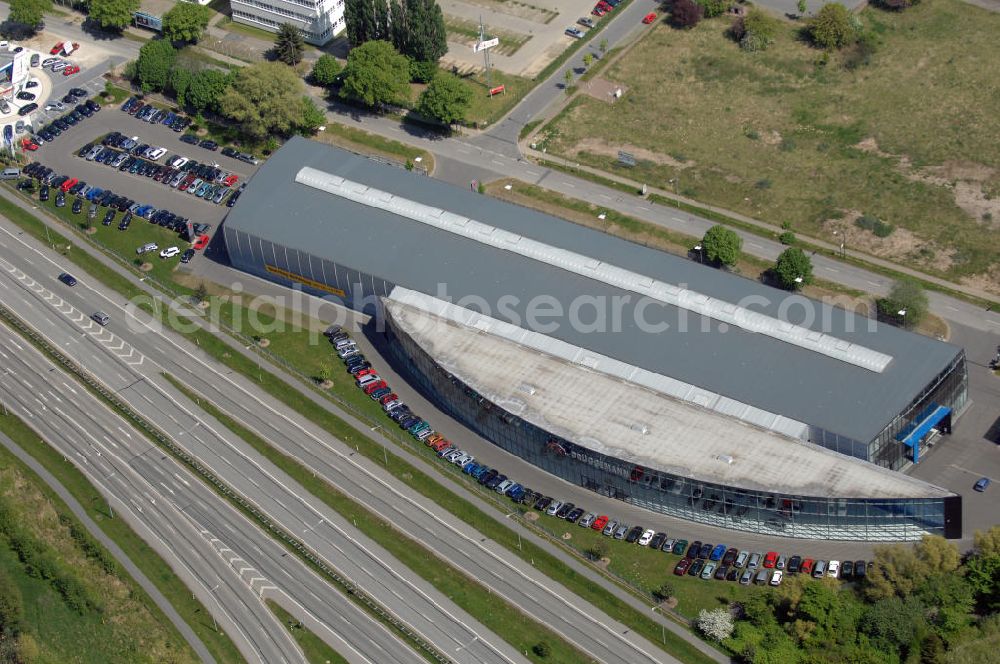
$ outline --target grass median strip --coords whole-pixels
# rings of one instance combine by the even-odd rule
[[[286,611],[273,600],[268,599],[264,601],[268,607],[288,629],[291,634],[302,650],[306,661],[310,664],[348,664],[348,661],[310,630],[306,629],[294,616]]]
[[[174,387],[199,405],[207,413],[304,487],[309,493],[350,521],[363,533],[388,551],[413,571],[510,644],[533,660],[570,663],[588,661],[586,656],[551,630],[499,597],[475,580],[440,558],[421,544],[404,536],[378,515],[339,491],[297,460],[280,452],[265,440],[213,405],[209,399],[191,390],[170,374],[162,374]],[[531,650],[542,641],[549,645],[551,652],[547,658],[540,658]]]
[[[475,505],[448,490],[439,478],[432,478],[394,453],[385,456],[383,447],[346,423],[330,411],[305,399],[279,378],[259,370],[257,363],[248,357],[233,353],[231,347],[218,337],[204,329],[190,330],[187,319],[175,321],[175,331],[196,343],[205,352],[227,367],[244,375],[293,412],[300,414],[345,442],[357,446],[358,451],[377,461],[388,460],[387,468],[409,487],[433,500],[460,519],[501,544],[512,554],[531,561],[537,568],[613,618],[627,625],[653,643],[662,643],[664,650],[685,662],[699,663],[712,661],[689,642],[670,632],[664,633],[659,623],[565,564],[543,549],[530,543],[519,543],[518,534],[502,525]],[[381,411],[367,398],[359,413],[357,390],[348,392],[355,398],[348,403],[338,397],[335,401],[366,421],[378,426],[385,423]],[[85,257],[117,278],[104,283],[125,295],[119,284],[128,281],[82,252],[73,254],[73,260]],[[163,309],[153,313],[169,325]],[[449,481],[466,479],[449,473]],[[42,223],[28,214],[38,228],[42,228]],[[407,447],[412,451],[421,450],[410,442]],[[500,508],[493,497],[488,497],[493,507]],[[557,546],[573,551],[563,543],[553,542]],[[401,438],[394,437],[397,443],[408,445]],[[478,491],[478,487],[466,483],[467,487]],[[289,367],[301,373],[303,367]],[[16,222],[21,223],[20,217],[12,217]]]
[[[121,518],[112,518],[106,498],[70,463],[54,448],[48,445],[23,421],[10,412],[0,418],[0,429],[51,473],[88,512],[104,533],[114,541],[162,593],[205,645],[216,660],[221,663],[235,663],[245,661],[225,632],[215,630],[207,610],[188,590],[164,560]],[[142,589],[136,586],[131,590],[159,619],[159,624],[170,625]],[[177,642],[184,642],[179,634],[175,633]],[[53,501],[59,500],[53,493]]]

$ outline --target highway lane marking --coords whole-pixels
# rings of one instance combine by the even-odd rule
[[[748,246],[759,249],[763,249],[764,247],[758,243],[748,242]]]
[[[492,159],[494,160],[491,160],[491,163],[502,166],[506,165],[501,161],[496,159]]]
[[[683,223],[687,223],[687,220],[676,216],[672,216],[671,219],[678,222]]]
[[[953,306],[949,305],[945,305],[947,309],[954,311],[959,311],[959,309]]]
[[[175,478],[186,486],[190,487],[190,484],[177,473],[175,473],[177,472],[173,473]],[[207,531],[204,532],[207,533]]]
[[[540,175],[540,173],[526,169],[525,168],[525,173],[531,176],[535,176],[536,177]]]
[[[839,273],[840,271],[841,270],[832,267],[827,267],[825,268],[828,272]]]
[[[575,188],[575,185],[571,183],[567,182],[563,182],[562,184],[571,188]]]
[[[987,323],[992,325],[1000,327],[1000,323],[997,322],[993,320],[987,319]]]
[[[17,343],[14,339],[10,338],[9,337],[8,342],[11,346],[12,345],[20,351],[24,352],[24,348]]]
[[[114,440],[110,438],[106,435],[104,435],[103,438],[114,447],[117,449],[118,445]]]
[[[878,286],[881,285],[877,282],[870,280],[866,280],[867,283],[873,286]]]
[[[611,197],[605,194],[602,193],[598,195],[600,197],[607,200],[611,200]]]
[[[454,616],[431,598],[427,597],[425,593],[423,593],[417,588],[413,587],[413,585],[405,580],[405,578],[401,577],[397,571],[390,567],[384,567],[384,569],[415,591],[425,599],[430,601],[437,609],[441,611],[444,615],[453,620],[458,624],[462,625],[465,629],[473,633],[476,633],[469,626],[464,624],[461,620]],[[205,363],[191,355],[191,353],[184,350],[178,344],[174,342],[170,339],[165,337],[168,343],[177,348],[191,357],[197,362],[203,366],[207,366]],[[539,587],[546,588],[550,594],[556,599],[561,601],[567,603],[565,599],[561,597],[558,593],[553,593],[551,590],[547,589],[544,584],[540,583],[536,580],[532,579]],[[337,528],[341,535],[345,537],[357,547],[361,544],[353,537],[339,528]],[[95,293],[109,302],[113,306],[120,309],[122,307],[102,293],[95,291]],[[247,395],[252,397],[256,401],[273,412],[276,412],[258,399],[249,394],[246,390],[242,389],[240,391]],[[374,477],[371,478],[382,484],[391,491],[397,495],[400,495],[398,491],[393,491],[386,483],[381,481]],[[292,426],[295,426],[295,423],[290,421],[287,417],[284,417],[279,413],[275,413],[280,417],[282,417],[285,421],[289,422]],[[607,629],[609,629],[598,620],[591,619],[591,621],[605,627]],[[224,458],[222,459],[227,465],[232,466],[232,463],[228,459]],[[495,647],[492,646],[487,642],[483,644],[486,645],[495,651]],[[236,385],[233,381],[226,379],[226,381],[236,386]],[[423,511],[434,518],[424,507]],[[523,572],[519,574],[524,578],[530,578],[525,576]],[[315,510],[315,508],[307,504],[308,508]],[[565,183],[572,187],[576,186],[569,183]],[[225,440],[224,436],[219,438],[222,440]],[[366,550],[362,545],[361,547],[362,550]],[[435,519],[440,522],[442,521],[438,518]],[[582,613],[578,609],[576,613]],[[281,483],[279,480],[278,484],[280,487]],[[442,523],[447,527],[447,523],[446,525],[443,521]],[[485,551],[489,555],[490,551]],[[301,430],[303,427],[297,427]],[[270,478],[273,480],[276,478]],[[511,567],[508,563],[508,567]],[[571,603],[569,606],[573,606]],[[215,435],[218,436],[217,432]],[[638,649],[641,651],[641,648]],[[497,556],[493,556],[494,558]]]
[[[161,486],[168,491],[173,495],[176,495],[173,489],[169,487],[169,486],[162,482],[159,482],[160,486]]]
[[[650,208],[643,206],[637,206],[636,205],[637,209],[644,211],[649,211],[650,209]]]
[[[130,434],[120,426],[117,426],[118,430],[124,435],[128,438],[130,439],[132,438],[131,434]]]
[[[75,395],[77,392],[75,389],[64,381],[63,380],[62,384]]]

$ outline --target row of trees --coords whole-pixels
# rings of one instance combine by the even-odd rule
[[[914,547],[899,544],[876,547],[874,566],[866,580],[858,584],[844,584],[832,579],[814,580],[801,576],[791,576],[777,589],[753,588],[748,598],[733,607],[701,616],[697,623],[705,634],[720,641],[739,661],[756,663],[845,662],[944,664],[948,662],[994,661],[1000,630],[1000,526],[985,533],[976,532],[974,551],[963,561],[956,546],[943,538],[927,536]]]
[[[383,40],[370,40],[352,49],[348,56],[346,66],[341,70],[338,62],[329,55],[321,56],[314,65],[311,76],[314,83],[330,87],[339,81],[341,96],[378,110],[388,106],[408,106],[411,100],[410,82],[413,77],[412,63],[407,57],[397,51],[391,43]],[[472,103],[472,90],[455,75],[434,68],[429,84],[421,94],[414,108],[421,115],[449,125],[464,120]]]
[[[236,123],[247,136],[260,140],[272,135],[289,135],[296,132],[311,133],[325,122],[325,115],[306,94],[303,82],[293,70],[277,62],[264,62],[227,71],[206,67],[193,69],[189,62],[178,62],[178,52],[168,40],[152,40],[143,45],[135,65],[135,78],[145,92],[162,91],[175,96],[179,105],[199,113],[212,111]]]
[[[201,36],[206,28],[213,11],[206,6],[187,2],[179,2],[163,16],[163,34],[167,39],[177,42],[196,42]],[[117,32],[131,24],[134,13],[140,9],[140,0],[88,0],[86,7],[89,19],[102,29]],[[11,10],[9,20],[33,30],[42,25],[45,13],[52,9],[52,0],[10,0]]]
[[[433,78],[438,60],[447,52],[447,36],[442,11],[434,0],[347,0],[345,7],[346,33],[352,49],[372,41],[383,41],[391,43],[399,53],[406,57],[412,64],[414,78],[426,83]]]

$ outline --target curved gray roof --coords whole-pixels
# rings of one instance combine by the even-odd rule
[[[262,166],[226,220],[225,226],[365,272],[417,291],[464,302],[477,309],[485,305],[495,318],[527,327],[528,314],[554,302],[567,310],[576,301],[581,322],[590,322],[596,303],[621,323],[604,330],[582,329],[563,317],[540,318],[534,329],[566,342],[858,441],[868,442],[962,352],[957,347],[870,321],[858,315],[620,239],[579,225],[302,138],[289,141]],[[740,305],[891,358],[880,373],[776,338],[722,323],[685,308],[641,298],[634,292],[510,251],[420,223],[407,217],[294,181],[302,167],[310,167],[521,236],[693,291],[726,304]]]

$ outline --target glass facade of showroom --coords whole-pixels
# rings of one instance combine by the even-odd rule
[[[497,446],[565,480],[610,497],[675,517],[725,528],[786,537],[839,540],[892,541],[916,540],[928,533],[954,538],[961,537],[961,497],[880,499],[859,497],[833,498],[786,494],[739,488],[642,467],[559,438],[487,400],[438,365],[407,335],[399,333],[390,322],[387,332],[394,361],[411,382],[448,413]],[[544,493],[545,487],[531,487]]]

